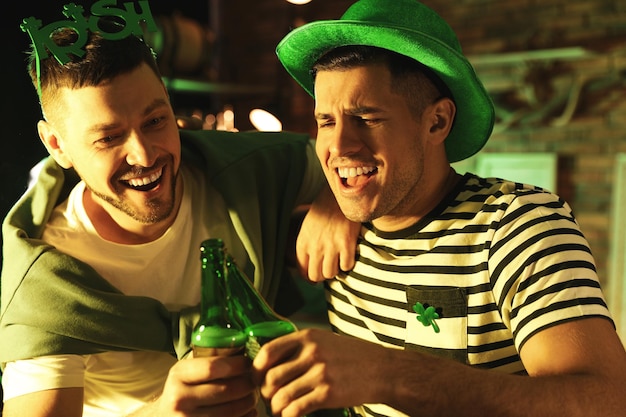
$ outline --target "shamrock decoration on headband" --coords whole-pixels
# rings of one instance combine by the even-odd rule
[[[432,326],[435,333],[439,333],[440,329],[435,320],[440,318],[438,314],[433,306],[428,306],[426,309],[423,304],[417,301],[413,306],[413,310],[417,313],[416,319],[420,322],[425,326]]]

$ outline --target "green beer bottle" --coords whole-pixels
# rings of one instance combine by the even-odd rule
[[[253,360],[262,345],[270,340],[297,330],[295,324],[286,318],[279,315],[272,309],[258,292],[250,280],[238,266],[235,261],[230,255],[226,254],[227,283],[231,292],[231,301],[233,305],[233,310],[236,310],[238,319],[243,325],[247,339],[246,346],[246,354]]]
[[[200,248],[201,256],[201,316],[192,333],[192,349],[195,357],[206,356],[226,356],[242,352],[246,341],[246,335],[231,306],[229,289],[226,283],[225,256],[224,242],[220,239],[210,239],[203,241]]]

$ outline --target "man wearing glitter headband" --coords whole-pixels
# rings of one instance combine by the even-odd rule
[[[318,196],[332,200],[330,192],[324,193],[325,182],[308,136],[285,133],[235,133],[211,131],[179,131],[151,49],[136,35],[120,36],[120,19],[101,18],[111,11],[131,28],[138,25],[129,9],[101,8],[110,2],[95,1],[91,16],[83,19],[83,10],[73,5],[65,13],[75,20],[44,26],[32,17],[23,23],[34,41],[29,70],[46,118],[38,123],[39,135],[51,156],[44,161],[36,182],[16,204],[4,221],[0,324],[0,358],[6,417],[70,417],[139,416],[254,415],[258,397],[251,380],[249,360],[242,356],[218,358],[189,358],[190,331],[197,320],[200,291],[199,244],[208,237],[220,237],[269,302],[283,302],[289,275],[283,264],[288,245],[289,216],[296,205],[309,203]],[[337,209],[337,225],[349,225]],[[343,258],[349,264],[354,257],[348,248]]]
[[[345,216],[362,224],[355,267],[326,282],[329,318],[335,333],[313,328],[276,339],[262,347],[253,363],[262,393],[277,416],[296,417],[321,408],[349,407],[361,416],[570,417],[626,415],[626,352],[615,330],[600,287],[591,251],[567,204],[551,192],[539,188],[500,179],[457,174],[450,164],[478,153],[491,133],[495,112],[489,96],[462,52],[453,30],[434,11],[416,0],[361,0],[353,4],[340,19],[311,22],[292,31],[277,46],[277,55],[287,70],[315,99],[315,116],[318,126],[316,150],[330,185]]]

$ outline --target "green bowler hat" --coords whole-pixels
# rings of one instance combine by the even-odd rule
[[[445,144],[449,162],[456,162],[469,157],[478,152],[487,141],[493,129],[495,113],[492,101],[468,60],[463,54],[455,33],[445,21],[434,11],[416,0],[360,0],[352,5],[339,20],[325,20],[309,23],[293,30],[277,45],[276,52],[279,59],[289,73],[310,95],[314,96],[314,80],[310,72],[316,60],[330,50],[340,46],[363,45],[387,49],[414,59],[431,69],[449,88],[457,107],[455,122]]]

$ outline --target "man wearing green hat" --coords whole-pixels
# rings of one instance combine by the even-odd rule
[[[491,100],[465,57],[451,28],[432,10],[414,0],[361,0],[348,9],[341,19],[309,23],[289,33],[277,47],[278,56],[289,73],[316,99],[315,116],[318,126],[316,152],[342,211],[351,220],[362,223],[356,267],[326,282],[330,324],[334,331],[308,330],[286,336],[264,345],[253,363],[263,396],[269,400],[274,413],[283,417],[295,417],[322,408],[349,407],[354,414],[368,416],[622,416],[626,407],[626,353],[617,335],[601,291],[590,249],[569,208],[558,196],[540,188],[499,179],[457,174],[450,164],[479,152],[491,133],[495,115]]]

